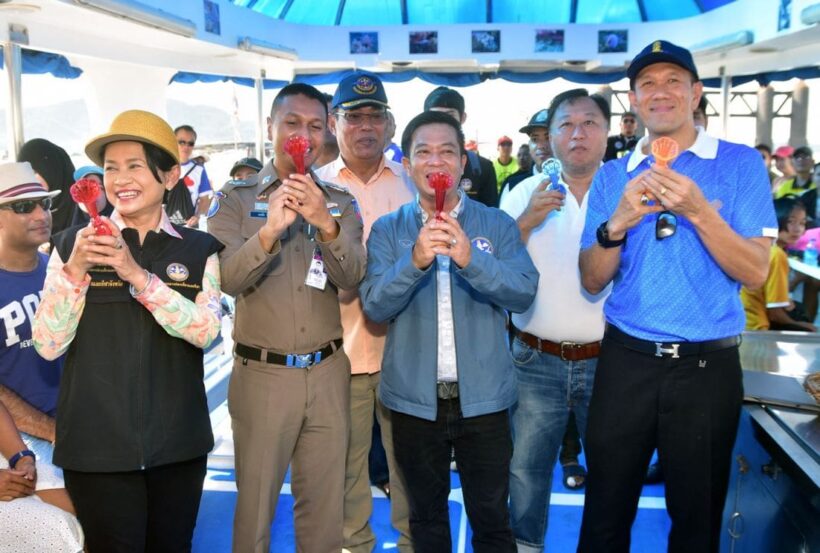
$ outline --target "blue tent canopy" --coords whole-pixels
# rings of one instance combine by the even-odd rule
[[[374,26],[408,24],[505,23],[554,24],[580,23],[584,24],[629,23],[677,19],[698,15],[729,3],[735,0],[483,0],[437,0],[433,2],[426,0],[232,0],[235,5],[248,8],[270,17],[294,23],[318,25]]]
[[[67,58],[61,55],[33,50],[23,48],[21,53],[22,61],[22,73],[27,74],[42,74],[49,73],[56,77],[61,78],[73,79],[78,77],[82,74],[82,70],[71,65]],[[0,55],[0,69],[4,69],[4,59]],[[2,47],[0,47],[0,52],[2,52]]]
[[[512,71],[459,73],[442,73],[413,70],[378,74],[382,81],[394,83],[403,82],[418,78],[432,84],[459,87],[475,85],[490,79],[500,79],[517,83],[538,83],[560,78],[579,84],[608,84],[625,78],[625,71],[598,73],[586,73],[559,69],[541,72],[516,72]],[[732,87],[755,81],[764,86],[776,81],[786,81],[794,78],[805,79],[820,78],[820,65],[787,70],[731,77]],[[253,79],[179,72],[170,81],[183,83],[229,81],[246,86],[254,86]],[[315,85],[335,85],[353,70],[346,70],[329,73],[317,74],[300,74],[295,76],[294,81]],[[286,85],[287,81],[275,80],[264,80],[264,89],[277,89]],[[720,78],[703,79],[704,86],[712,88],[720,87]]]

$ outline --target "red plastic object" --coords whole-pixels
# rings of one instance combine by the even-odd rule
[[[297,172],[301,174],[306,174],[306,167],[305,158],[310,146],[308,139],[303,136],[294,135],[287,139],[284,145],[284,151],[293,159]]]
[[[435,192],[436,213],[435,216],[437,220],[443,220],[440,215],[443,210],[446,192],[453,184],[453,180],[450,174],[442,172],[436,172],[428,175],[428,182]]]
[[[657,164],[662,167],[668,167],[672,160],[674,160],[679,154],[679,144],[673,139],[665,136],[657,139],[651,144],[651,151]]]
[[[112,235],[112,232],[99,215],[96,205],[96,201],[101,193],[101,191],[96,181],[87,178],[83,178],[74,183],[70,188],[70,193],[72,198],[76,203],[84,205],[88,213],[91,218],[94,229],[96,235]]]

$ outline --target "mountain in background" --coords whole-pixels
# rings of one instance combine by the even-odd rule
[[[32,108],[24,108],[24,135],[27,140],[35,138],[44,138],[64,148],[73,159],[82,158],[84,145],[92,136],[87,109],[84,100],[71,100],[48,106]],[[190,105],[174,100],[168,102],[168,120],[172,127],[187,123],[196,129],[200,145],[222,142],[232,142],[234,138],[234,130],[230,113],[215,107],[202,105]],[[251,120],[240,121],[239,132],[241,141],[253,141],[255,136],[255,123]],[[5,148],[7,143],[6,110],[0,110],[0,155],[6,159]]]

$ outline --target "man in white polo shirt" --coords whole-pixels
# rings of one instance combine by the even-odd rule
[[[582,289],[578,264],[580,242],[587,211],[587,193],[605,152],[610,112],[607,102],[601,96],[589,95],[585,89],[575,89],[557,95],[550,105],[546,122],[551,149],[564,167],[559,181],[564,190],[548,190],[551,181],[540,173],[526,179],[502,198],[500,208],[516,219],[528,251],[541,275],[535,301],[525,313],[512,315],[515,335],[512,350],[517,372],[519,389],[518,402],[512,409],[514,448],[510,477],[511,521],[519,552],[543,552],[547,524],[553,470],[570,413],[574,413],[582,439],[585,434],[588,408],[600,344],[604,329],[603,304],[609,288],[596,295],[589,294]]]

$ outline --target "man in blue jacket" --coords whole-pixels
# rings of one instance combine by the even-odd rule
[[[410,527],[414,550],[434,553],[451,551],[448,509],[450,451],[453,447],[460,472],[466,510],[473,529],[473,547],[476,552],[515,552],[515,544],[510,528],[508,507],[509,467],[512,451],[508,409],[516,400],[516,378],[507,342],[506,311],[521,312],[527,309],[535,296],[539,276],[522,242],[515,222],[508,215],[470,199],[457,185],[448,188],[441,214],[435,212],[435,193],[427,179],[432,173],[443,172],[459,183],[466,160],[463,134],[457,121],[445,113],[430,111],[418,115],[407,125],[402,138],[403,162],[418,191],[417,199],[374,222],[368,242],[368,270],[360,291],[365,313],[376,322],[389,322],[379,399],[392,411],[395,456],[406,483],[411,512]]]

